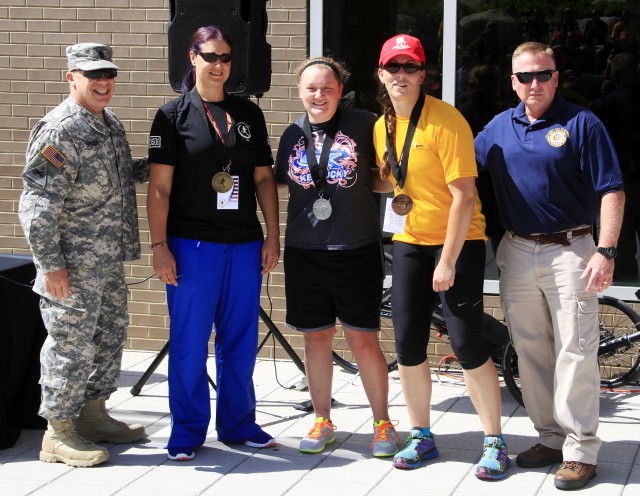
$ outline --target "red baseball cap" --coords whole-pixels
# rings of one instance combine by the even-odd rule
[[[416,62],[422,64],[426,63],[425,53],[420,41],[416,38],[412,36],[404,34],[395,35],[384,43],[380,54],[379,65],[381,66],[385,65],[388,61],[397,56],[402,55],[408,56]]]

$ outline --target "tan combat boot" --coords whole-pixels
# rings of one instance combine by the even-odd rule
[[[105,399],[100,400],[86,400],[80,412],[79,416],[74,422],[76,430],[82,437],[95,443],[100,442],[108,442],[116,444],[132,443],[141,439],[145,436],[145,427],[139,424],[128,425],[111,417],[108,413],[105,404]]]
[[[41,461],[52,463],[61,462],[74,467],[87,467],[96,465],[105,462],[109,459],[109,453],[107,449],[97,445],[84,439],[78,435],[70,421],[49,421],[48,426],[43,438],[42,445],[42,449],[39,457]]]

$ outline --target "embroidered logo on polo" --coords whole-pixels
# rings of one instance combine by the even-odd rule
[[[566,129],[562,128],[554,128],[547,133],[546,138],[547,142],[553,147],[561,147],[566,143],[569,138],[569,133]]]
[[[161,148],[161,136],[149,136],[148,144],[148,148]]]
[[[243,122],[240,122],[236,124],[236,128],[239,135],[247,141],[251,140],[251,130],[249,125]]]
[[[346,188],[351,187],[357,180],[356,166],[357,162],[356,143],[350,138],[338,130],[335,136],[333,145],[329,155],[326,177],[327,184],[336,184],[341,187]],[[303,138],[302,136],[293,148],[294,154],[289,157],[289,170],[288,174],[291,179],[306,189],[314,185],[313,179],[310,172]],[[323,143],[317,143],[317,133],[313,133],[316,144],[316,157],[319,162]]]

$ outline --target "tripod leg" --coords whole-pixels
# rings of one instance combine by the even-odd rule
[[[304,364],[298,355],[285,338],[277,327],[266,313],[261,306],[259,312],[260,317],[269,330],[269,334],[273,334],[274,336],[297,367],[304,375],[305,373]],[[266,341],[266,336],[258,349],[258,352]]]
[[[282,334],[278,328],[268,316],[261,306],[259,312],[260,317],[267,327],[268,327],[269,331],[258,347],[258,353],[266,342],[270,334],[274,336],[297,367],[299,371],[306,375],[304,363]],[[307,412],[313,412],[313,406],[311,400],[307,400],[293,406],[295,409]],[[335,399],[331,398],[331,403],[333,406]]]
[[[304,364],[301,359],[286,340],[280,331],[260,306],[259,316],[267,326],[269,330],[269,332],[258,348],[258,352],[265,343],[269,334],[273,334],[297,367],[303,374],[305,373]],[[157,368],[169,351],[169,347],[170,341],[167,341],[161,350],[136,384],[131,388],[130,392],[133,396],[137,396],[149,378]],[[216,385],[209,375],[208,380],[212,388],[216,390]]]
[[[137,396],[149,378],[157,368],[169,351],[169,341],[166,343],[153,361],[149,366],[137,383],[131,388],[130,392],[133,396]],[[208,381],[215,392],[216,388],[216,385],[209,375],[208,377]]]
[[[141,391],[142,388],[149,378],[157,368],[169,351],[169,342],[168,340],[156,357],[149,366],[137,383],[131,388],[130,392],[133,396],[137,396]]]

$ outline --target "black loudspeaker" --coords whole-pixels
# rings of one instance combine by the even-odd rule
[[[215,25],[219,27],[230,37],[233,44],[233,55],[230,76],[225,85],[225,90],[229,93],[245,96],[254,95],[261,95],[269,90],[271,79],[271,47],[266,41],[267,19],[266,0],[170,0],[170,18],[168,30],[169,48],[169,72],[170,84],[174,91],[179,92],[182,80],[189,65],[188,51],[193,34],[200,26]]]

